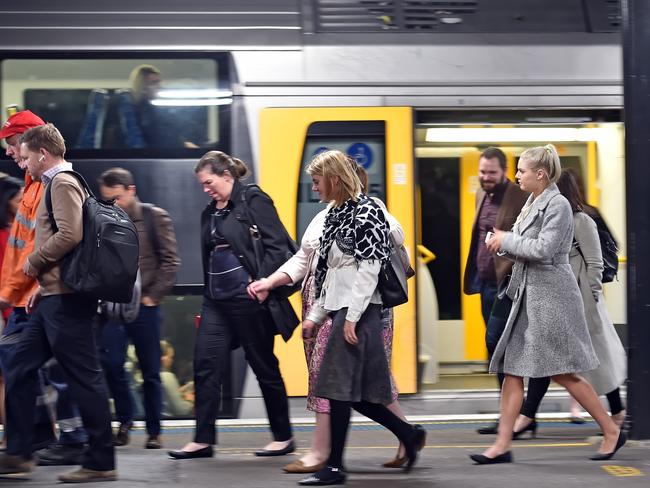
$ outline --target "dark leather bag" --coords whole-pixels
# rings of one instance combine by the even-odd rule
[[[286,342],[290,339],[295,329],[300,322],[288,298],[292,294],[300,289],[300,284],[292,286],[284,286],[270,292],[263,305],[268,311],[275,328]],[[265,254],[260,232],[246,200],[246,190],[252,186],[258,185],[247,185],[242,194],[241,198],[243,207],[250,225],[249,230],[252,245],[255,257],[257,270],[261,270],[261,265]],[[289,236],[285,228],[287,247],[287,260],[294,255],[298,248],[294,241]],[[258,279],[261,277],[257,276],[254,278]]]
[[[392,308],[408,302],[408,293],[407,276],[403,261],[400,257],[398,251],[394,250],[391,255],[389,260],[382,264],[378,278],[378,287],[382,300],[383,308]]]

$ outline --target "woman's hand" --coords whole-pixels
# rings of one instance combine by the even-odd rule
[[[500,251],[504,236],[508,233],[499,229],[494,229],[494,234],[490,240],[486,244],[489,251],[493,254],[495,254]]]
[[[254,281],[249,284],[247,288],[247,293],[252,299],[256,300],[260,303],[264,302],[268,296],[269,293],[272,288],[270,281],[266,278],[261,278],[260,280]]]
[[[316,330],[316,323],[311,320],[303,320],[302,325],[302,337],[304,341],[309,341],[313,340]]]
[[[358,339],[355,331],[357,323],[346,320],[343,327],[343,332],[345,341],[352,345],[358,345]]]

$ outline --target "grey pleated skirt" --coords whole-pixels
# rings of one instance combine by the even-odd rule
[[[391,389],[390,371],[385,352],[382,333],[382,306],[370,303],[357,324],[356,331],[358,342],[356,346],[346,342],[343,335],[343,328],[348,308],[337,311],[332,320],[332,328],[322,362],[315,393],[318,397],[342,401],[360,402],[365,401],[387,405],[393,401]]]

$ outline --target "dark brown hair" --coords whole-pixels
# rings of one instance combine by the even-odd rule
[[[239,159],[231,156],[221,151],[209,151],[198,162],[194,169],[195,173],[208,169],[214,174],[218,176],[222,176],[226,170],[232,175],[235,180],[246,178],[249,174],[249,170],[245,163]]]
[[[576,179],[572,173],[567,171],[562,171],[557,183],[558,188],[560,192],[569,202],[574,213],[576,212],[583,211],[584,205]]]
[[[132,175],[127,169],[116,167],[107,170],[102,173],[99,178],[98,181],[101,186],[110,187],[122,186],[128,189],[128,187],[134,185],[134,180]]]
[[[502,170],[506,170],[507,163],[507,159],[505,153],[500,149],[496,147],[487,147],[482,153],[480,157],[486,159],[491,159],[495,158],[497,159]]]

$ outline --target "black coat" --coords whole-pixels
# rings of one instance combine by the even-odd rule
[[[292,254],[287,245],[287,234],[274,206],[272,199],[257,186],[247,186],[235,181],[232,191],[230,200],[232,208],[230,212],[224,219],[221,229],[224,237],[252,278],[256,279],[268,276],[275,271],[290,258]],[[216,202],[212,201],[201,214],[201,240],[204,283],[207,283],[208,260],[210,255],[211,225],[211,215],[215,212]],[[264,251],[261,268],[258,271],[250,231],[251,223],[248,218],[245,206],[241,199],[243,190],[246,190],[246,199],[251,218],[258,227]]]

